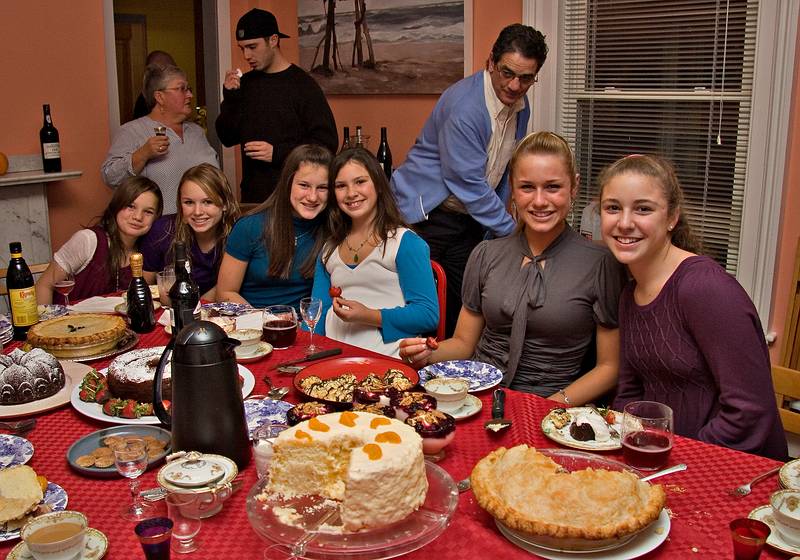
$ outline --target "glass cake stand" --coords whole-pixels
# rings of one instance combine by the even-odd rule
[[[262,492],[267,480],[263,478],[251,489],[247,497],[247,510],[250,523],[259,535],[275,543],[274,547],[283,551],[264,558],[305,558],[311,560],[331,560],[342,558],[353,560],[378,560],[396,557],[421,548],[439,536],[450,523],[458,503],[458,494],[455,482],[447,472],[432,463],[426,462],[426,472],[429,486],[424,505],[401,521],[388,526],[365,531],[337,533],[319,531],[320,526],[335,523],[338,511],[331,500],[326,500],[317,496],[308,496],[290,500],[278,499],[258,500],[257,496]],[[276,509],[291,508],[300,513],[289,525],[278,518]]]

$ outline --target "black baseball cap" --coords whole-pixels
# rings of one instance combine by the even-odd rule
[[[264,10],[255,8],[250,10],[239,19],[236,29],[236,40],[245,40],[261,38],[266,38],[276,34],[282,38],[289,38],[289,36],[279,32],[277,20],[271,12]]]

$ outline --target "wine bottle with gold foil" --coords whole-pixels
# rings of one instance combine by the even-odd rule
[[[33,276],[22,255],[22,247],[20,242],[11,242],[9,245],[11,257],[8,267],[6,279],[12,318],[13,332],[13,339],[21,341],[26,340],[28,329],[39,321],[36,293]]]
[[[143,277],[143,257],[141,253],[133,253],[130,258],[130,263],[132,275],[132,279],[127,291],[127,312],[130,322],[130,328],[138,333],[146,333],[152,331],[155,327],[156,323],[154,311],[154,306],[150,289]]]

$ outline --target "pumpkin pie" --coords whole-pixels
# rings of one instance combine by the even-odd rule
[[[38,323],[30,328],[27,335],[27,341],[31,346],[43,348],[57,357],[66,358],[88,356],[108,351],[115,347],[126,331],[125,321],[119,315],[86,313],[67,315]]]
[[[478,504],[507,527],[535,538],[544,538],[549,545],[554,545],[566,550],[588,550],[593,543],[607,543],[634,535],[657,519],[665,503],[665,494],[662,486],[642,481],[632,472],[589,468],[568,472],[549,457],[524,444],[508,449],[501,447],[479,461],[471,473],[471,485]]]

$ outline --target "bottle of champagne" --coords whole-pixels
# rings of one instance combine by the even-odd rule
[[[132,275],[132,279],[127,291],[127,313],[130,320],[131,329],[138,333],[144,333],[152,331],[156,324],[153,301],[151,292],[147,284],[142,275],[143,267],[143,257],[141,253],[133,253],[130,258],[130,263]]]
[[[350,141],[350,130],[348,126],[343,127],[343,142],[340,149],[340,152],[352,147]]]
[[[362,127],[357,125],[356,130],[356,140],[355,147],[362,148],[363,148],[363,142]]]
[[[11,242],[9,245],[11,256],[7,272],[6,280],[12,317],[13,331],[14,340],[24,341],[30,327],[39,321],[36,295],[33,276],[22,255],[22,247],[20,242]]]
[[[43,126],[40,130],[40,138],[41,150],[43,161],[43,168],[44,172],[59,172],[62,170],[59,134],[52,122],[49,103],[43,105],[44,122]]]
[[[380,163],[388,179],[390,179],[392,174],[392,157],[387,138],[387,127],[381,127],[381,140],[376,154],[378,162]]]
[[[169,292],[170,300],[172,304],[172,324],[173,336],[176,336],[179,331],[199,318],[199,288],[190,275],[190,264],[187,259],[185,243],[175,242],[175,281]]]

